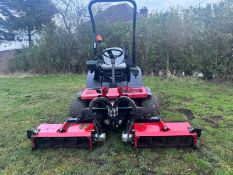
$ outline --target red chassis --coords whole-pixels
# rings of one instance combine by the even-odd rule
[[[193,129],[188,122],[184,122],[166,123],[159,117],[155,117],[151,119],[145,119],[142,121],[134,121],[131,129],[126,134],[122,134],[122,140],[127,142],[131,142],[135,148],[150,147],[185,146],[192,147],[197,147],[197,140],[201,134],[201,129]],[[84,122],[76,118],[69,118],[62,124],[42,124],[38,126],[35,130],[28,130],[28,138],[31,139],[33,149],[40,147],[85,147],[93,150],[94,143],[105,140],[105,133],[99,133],[98,128],[95,121]],[[81,99],[90,100],[96,99],[102,97],[112,100],[114,100],[120,97],[125,96],[131,98],[145,98],[148,96],[146,88],[131,88],[127,87],[121,88],[108,88],[110,89],[104,87],[99,91],[92,89],[84,89],[81,95]]]
[[[126,96],[133,99],[136,98],[146,98],[148,95],[147,91],[145,87],[133,88],[127,86],[122,88],[121,87],[113,88],[102,87],[100,92],[96,92],[98,91],[94,89],[87,89],[89,88],[84,89],[83,94],[82,92],[81,99],[84,100],[91,100],[97,97],[106,97],[111,100],[114,100],[121,96]]]

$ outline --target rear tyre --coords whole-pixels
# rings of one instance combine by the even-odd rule
[[[144,100],[143,100],[141,104],[142,104],[142,107],[145,113],[145,116],[149,118],[151,117],[158,116],[160,113],[159,106],[159,102],[157,97],[153,95],[152,95],[148,97]]]
[[[75,118],[77,117],[78,118],[82,117],[82,110],[86,107],[86,103],[82,100],[79,98],[81,97],[75,96],[72,101],[70,108],[69,115],[70,117]]]

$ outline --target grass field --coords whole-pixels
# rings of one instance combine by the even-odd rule
[[[199,126],[204,129],[202,137],[200,140],[200,149],[195,150],[187,148],[185,149],[172,148],[140,149],[135,150],[130,146],[126,146],[121,142],[120,133],[110,133],[105,143],[91,151],[83,149],[51,149],[37,150],[32,152],[30,142],[26,138],[26,130],[36,126],[40,123],[45,122],[61,122],[66,118],[72,96],[79,90],[85,87],[85,76],[75,75],[58,75],[54,76],[18,77],[0,77],[0,174],[46,174],[50,175],[57,174],[81,174],[90,175],[94,174],[98,175],[113,174],[143,174],[147,175],[154,174],[185,174],[216,174],[220,175],[233,174],[233,84],[223,84],[190,79],[168,79],[162,80],[155,77],[145,77],[145,84],[152,88],[153,92],[159,97],[161,105],[162,113],[166,121],[189,121],[195,126]]]

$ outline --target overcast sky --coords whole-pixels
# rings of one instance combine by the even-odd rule
[[[148,7],[151,10],[164,10],[162,11],[169,9],[169,7],[173,6],[180,5],[184,7],[188,7],[192,5],[199,5],[197,4],[201,3],[201,5],[206,5],[208,3],[214,3],[219,1],[221,0],[136,0],[137,3],[139,7],[140,8],[144,6]]]
[[[198,5],[200,2],[202,6],[206,5],[208,3],[214,3],[219,1],[221,0],[136,0],[139,9],[144,6],[148,7],[150,11],[156,10],[161,11],[166,11],[170,7],[179,5],[184,7],[188,7],[192,5]],[[2,44],[0,44],[0,51],[2,50],[6,50],[16,48],[21,48],[24,44],[26,47],[27,43],[26,41],[22,42],[9,42]],[[85,1],[88,2],[89,2],[89,0]]]

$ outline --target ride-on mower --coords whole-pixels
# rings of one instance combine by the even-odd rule
[[[197,145],[197,140],[201,134],[201,129],[195,129],[187,122],[175,122],[171,123],[163,121],[160,116],[158,99],[154,96],[149,88],[143,85],[141,69],[136,64],[136,46],[135,37],[137,10],[137,6],[134,0],[92,0],[89,4],[89,11],[93,29],[94,47],[94,58],[86,62],[88,71],[86,87],[73,98],[69,114],[69,118],[62,124],[41,124],[36,129],[28,130],[27,135],[31,141],[33,149],[44,147],[85,147],[92,149],[97,143],[105,140],[107,131],[117,129],[122,129],[122,141],[132,144],[134,148],[151,147],[165,147],[169,146],[182,147],[191,147],[195,148]],[[129,54],[127,48],[112,47],[104,49],[101,48],[102,37],[96,33],[96,26],[92,10],[93,4],[99,2],[121,2],[126,1],[133,5],[133,17],[132,54]]]

